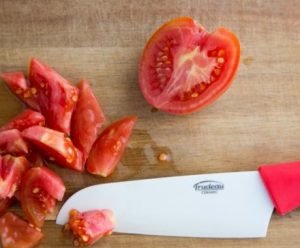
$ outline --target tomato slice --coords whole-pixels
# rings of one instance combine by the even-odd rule
[[[6,154],[17,155],[24,155],[28,154],[29,150],[27,144],[22,137],[20,131],[16,129],[10,129],[12,130],[8,130],[0,132],[0,155]]]
[[[36,59],[32,59],[30,63],[29,74],[29,79],[33,86],[37,88],[38,100],[42,114],[45,116],[47,125],[51,128],[65,133],[70,135],[70,130],[71,118],[74,108],[78,99],[78,89],[70,84],[69,82],[50,67],[42,63]]]
[[[10,155],[6,155],[4,156],[0,156],[0,199],[10,198],[13,197],[14,193],[18,190],[21,183],[21,180],[23,176],[26,171],[30,167],[29,163],[26,158],[22,156],[18,157],[14,157]]]
[[[31,126],[37,125],[44,126],[45,124],[45,118],[41,113],[27,109],[20,114],[16,116],[16,117],[12,119],[6,124],[0,128],[0,131],[12,129],[17,129],[20,131],[21,131]]]
[[[55,161],[60,165],[64,167],[79,171],[83,171],[84,169],[82,161],[82,155],[80,151],[75,147],[70,139],[66,137],[64,133],[47,128],[39,126],[33,126],[26,129],[22,132],[22,136],[27,140],[32,143],[35,147],[46,155],[50,160]]]
[[[103,131],[95,142],[91,151],[88,159],[86,164],[88,172],[92,174],[99,175],[105,177],[109,175],[113,172],[122,156],[124,152],[130,136],[137,119],[135,116],[129,116],[114,123],[109,126]]]
[[[14,198],[6,198],[4,199],[0,199],[0,218],[3,215],[12,204],[14,200]]]
[[[156,108],[169,113],[176,114],[185,114],[197,111],[215,101],[219,96],[223,94],[230,85],[238,67],[240,52],[240,48],[239,41],[233,33],[224,28],[220,28],[212,33],[207,32],[203,27],[191,18],[187,17],[183,17],[169,21],[158,29],[152,36],[144,49],[139,68],[139,84],[142,92],[146,100]]]
[[[33,109],[38,111],[40,109],[39,106],[37,99],[37,90],[36,88],[31,86],[30,81],[26,80],[24,74],[21,72],[8,72],[6,73],[1,73],[0,76],[3,79],[7,86],[13,94],[29,107]]]
[[[37,228],[33,227],[25,221],[11,212],[8,212],[0,218],[0,232],[2,247],[5,248],[32,248],[38,245],[44,236],[42,232]]]
[[[27,218],[29,222],[38,227],[42,227],[43,226],[46,215],[53,212],[56,202],[56,200],[61,201],[63,198],[65,192],[65,188],[64,184],[62,180],[59,176],[49,169],[45,167],[33,167],[26,172],[23,178],[22,183],[20,189],[20,195],[21,205]]]
[[[115,222],[113,214],[110,210],[93,210],[80,213],[80,212],[74,209],[70,211],[69,219],[68,223],[64,227],[64,232],[68,233],[69,232],[73,233],[74,238],[73,242],[74,246],[85,246],[94,244],[98,240],[104,236],[110,235],[114,228]]]
[[[104,122],[105,118],[102,110],[95,96],[94,95],[90,86],[86,80],[82,80],[78,86],[79,90],[79,97],[77,105],[72,117],[72,125],[71,129],[72,139],[76,147],[82,152],[83,156],[83,162],[85,162],[88,156],[93,144],[97,137],[100,128]]]

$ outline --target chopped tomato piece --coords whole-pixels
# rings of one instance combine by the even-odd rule
[[[7,86],[11,91],[17,97],[24,103],[29,107],[33,109],[38,111],[40,109],[37,100],[37,90],[36,88],[31,86],[30,81],[26,80],[24,74],[21,72],[7,72],[9,73],[4,73],[0,74],[0,77],[3,79]]]
[[[174,114],[185,114],[197,111],[210,104],[220,97],[229,87],[237,71],[240,54],[240,46],[239,41],[233,33],[224,28],[220,28],[211,33],[205,30],[201,25],[191,18],[187,17],[181,17],[170,21],[161,26],[153,35],[149,40],[144,49],[139,66],[139,84],[142,92],[146,100],[157,109]]]
[[[6,198],[4,199],[0,199],[0,218],[12,204],[14,200],[14,198]]]
[[[29,74],[29,79],[33,86],[37,89],[38,98],[39,106],[40,104],[41,113],[45,116],[47,125],[51,128],[65,133],[70,135],[70,130],[71,118],[74,108],[78,99],[78,89],[70,84],[69,82],[50,67],[42,63],[36,59],[32,59],[30,63]]]
[[[22,219],[11,212],[8,212],[0,218],[0,232],[2,247],[5,248],[32,248],[37,246],[40,242],[44,236],[40,229],[35,228]]]
[[[52,213],[56,204],[56,200],[61,201],[63,198],[65,192],[65,188],[64,184],[62,180],[59,176],[49,169],[45,167],[33,167],[26,172],[23,178],[20,190],[21,205],[27,218],[29,222],[38,227],[42,227],[44,223],[45,218],[48,213]]]
[[[68,223],[64,226],[64,230],[66,233],[71,232],[74,237],[73,244],[76,246],[85,246],[94,244],[98,240],[104,236],[111,234],[114,228],[115,222],[113,214],[110,210],[93,210],[80,213],[80,212],[74,209],[70,211],[70,215]]]
[[[0,199],[10,198],[13,197],[14,193],[18,190],[21,183],[21,180],[26,170],[30,167],[29,163],[26,158],[22,156],[20,157],[14,157],[10,155],[6,155],[4,156],[0,156]]]
[[[79,171],[83,171],[83,167],[82,158],[81,152],[75,147],[70,139],[66,137],[64,133],[47,128],[39,126],[33,126],[27,129],[22,132],[22,136],[33,144],[38,149],[46,155],[51,160],[55,160],[58,164],[67,168],[73,169]]]
[[[92,174],[99,175],[105,177],[109,175],[113,172],[122,156],[124,152],[130,136],[137,119],[135,116],[129,116],[116,122],[107,127],[100,135],[94,144],[87,161],[87,170]]]
[[[15,155],[24,155],[28,154],[29,150],[27,144],[22,137],[20,131],[16,129],[10,129],[12,130],[8,130],[0,132],[0,155],[8,154]]]
[[[90,86],[86,80],[82,80],[78,86],[79,90],[79,97],[77,105],[72,118],[72,125],[71,129],[72,139],[76,147],[82,152],[83,156],[83,162],[85,163],[93,144],[97,137],[99,130],[103,123],[105,119],[103,112],[95,96],[94,95]]]
[[[31,126],[37,125],[44,126],[45,124],[45,118],[41,113],[28,109],[24,111],[11,120],[6,124],[0,128],[0,131],[12,129],[17,129],[20,131],[21,131]]]

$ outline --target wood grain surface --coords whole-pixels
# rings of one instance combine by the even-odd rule
[[[36,1],[0,0],[0,71],[26,70],[29,57],[34,56],[51,65],[72,82],[77,83],[82,77],[89,80],[103,108],[109,122],[130,114],[136,114],[139,118],[137,125],[121,163],[116,172],[109,178],[103,179],[51,166],[64,177],[67,189],[67,197],[82,187],[99,183],[166,176],[216,172],[254,170],[261,164],[296,160],[300,159],[300,1],[296,0],[215,1],[185,0],[164,1],[160,0],[142,1],[135,0],[81,1],[77,0],[61,1]],[[192,16],[210,31],[222,26],[229,28],[240,38],[242,50],[240,66],[232,87],[215,103],[198,113],[183,117],[172,116],[159,112],[153,112],[140,93],[137,82],[137,65],[144,45],[151,34],[164,22],[178,16]],[[199,239],[158,237],[135,235],[115,234],[98,242],[94,247],[173,247],[300,247],[300,209],[284,217],[273,214],[266,239]],[[0,87],[0,125],[22,110],[22,105],[9,94],[2,81]],[[44,229],[46,237],[39,247],[71,247],[71,241],[62,237],[59,226],[54,223],[55,216],[51,216]],[[161,151],[170,154],[171,162],[161,164],[156,158]],[[19,207],[15,205],[14,210],[20,212]]]

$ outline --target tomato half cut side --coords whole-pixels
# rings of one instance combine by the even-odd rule
[[[23,178],[22,183],[20,189],[20,195],[21,205],[24,212],[29,222],[38,227],[42,227],[47,214],[52,213],[54,209],[57,200],[60,201],[62,200],[65,192],[65,188],[64,184],[62,180],[59,176],[49,169],[45,167],[33,167],[26,172]]]
[[[56,162],[60,165],[64,167],[78,171],[83,171],[84,169],[82,161],[82,155],[80,151],[76,148],[70,138],[66,137],[64,133],[50,129],[45,127],[37,126],[33,126],[26,129],[22,132],[22,136],[28,141],[32,143],[36,148],[38,150],[39,150],[51,160]]]
[[[41,113],[28,109],[27,109],[23,111],[23,112],[12,119],[6,124],[0,128],[0,131],[12,129],[17,129],[20,131],[21,131],[31,126],[37,125],[44,126],[45,124],[45,118]]]
[[[121,158],[125,150],[127,144],[130,137],[137,118],[134,116],[129,116],[109,125],[100,135],[94,144],[86,164],[86,167],[89,173],[101,176],[106,177],[112,173],[115,169]]]
[[[40,242],[44,236],[42,232],[37,228],[35,228],[19,217],[11,212],[7,212],[7,213],[3,215],[0,219],[0,231],[1,243],[3,248],[32,248],[37,246]]]
[[[24,173],[29,169],[30,165],[26,158],[22,156],[18,157],[14,157],[10,155],[6,155],[4,156],[0,156],[0,199],[10,198],[13,197],[15,192],[19,189]]]
[[[0,199],[0,218],[3,215],[12,204],[14,200],[14,198],[6,198],[4,199]]]
[[[70,211],[68,223],[64,225],[64,231],[67,235],[70,231],[74,238],[73,241],[74,246],[86,246],[94,244],[96,241],[105,236],[112,234],[115,224],[115,220],[113,214],[110,210],[102,209],[104,210],[93,210],[84,212],[80,212],[74,209]]]
[[[0,131],[0,155],[10,154],[13,155],[19,156],[28,154],[29,150],[29,148],[27,144],[24,140],[19,130],[15,129],[11,129],[11,130]]]
[[[86,80],[82,80],[79,84],[79,96],[75,111],[74,112],[72,117],[72,121],[71,130],[72,140],[75,146],[82,152],[83,156],[83,163],[85,163],[93,144],[97,137],[100,129],[105,120],[103,112],[89,84]]]
[[[22,72],[8,72],[6,73],[1,73],[0,76],[4,81],[7,86],[10,90],[15,96],[29,107],[33,109],[38,111],[40,108],[37,99],[37,90],[35,87],[31,87],[31,83],[27,80]]]
[[[240,46],[237,37],[231,32],[224,28],[220,28],[211,33],[207,32],[203,27],[191,18],[187,17],[182,17],[170,21],[159,28],[152,36],[144,48],[139,67],[139,84],[142,92],[146,100],[157,109],[173,114],[185,114],[194,112],[199,110],[213,102],[227,90],[231,83],[238,67],[240,54]]]
[[[41,113],[45,116],[47,125],[51,128],[65,133],[69,135],[70,133],[71,117],[75,106],[78,99],[78,89],[72,85],[64,78],[53,69],[34,58],[30,60],[29,73],[29,79],[33,86],[37,89],[38,98],[39,106],[40,104]]]

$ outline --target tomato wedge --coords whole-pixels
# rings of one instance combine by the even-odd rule
[[[44,236],[42,232],[38,229],[33,227],[25,221],[11,212],[8,212],[0,218],[0,232],[2,247],[5,248],[32,248],[38,245]]]
[[[69,232],[73,233],[74,238],[73,242],[74,246],[86,246],[94,244],[98,240],[104,236],[110,235],[114,228],[115,222],[113,214],[110,210],[93,210],[80,213],[80,212],[74,209],[70,211],[70,215],[68,223],[64,227],[64,232],[68,233]]]
[[[38,101],[41,111],[41,113],[45,116],[47,125],[51,128],[65,133],[70,135],[70,130],[71,118],[74,108],[78,99],[78,89],[70,84],[69,82],[50,67],[33,58],[30,63],[29,74],[29,79],[32,84],[37,90],[38,97]]]
[[[0,218],[12,204],[14,200],[14,198],[6,198],[4,199],[0,199]]]
[[[211,33],[207,32],[203,27],[191,18],[187,17],[182,17],[170,21],[163,25],[152,35],[143,51],[139,67],[139,84],[142,92],[146,100],[157,109],[173,114],[185,114],[197,111],[213,102],[226,91],[230,85],[237,70],[239,62],[240,50],[239,41],[233,33],[224,28],[220,28]]]
[[[45,167],[33,167],[26,172],[23,178],[22,183],[20,189],[20,197],[22,209],[24,210],[25,215],[29,221],[29,222],[38,227],[42,227],[43,226],[46,215],[53,212],[56,202],[56,200],[61,201],[63,198],[65,192],[65,188],[64,184],[62,180],[59,176],[49,169]]]
[[[36,88],[31,86],[30,81],[26,80],[24,74],[21,72],[8,72],[6,73],[1,73],[0,76],[3,79],[7,86],[13,94],[29,107],[33,109],[38,111],[40,109],[39,106],[37,99],[37,90]]]
[[[27,144],[22,137],[20,131],[16,129],[10,129],[12,130],[8,130],[0,132],[0,155],[8,154],[15,155],[24,155],[28,154],[29,150]]]
[[[16,117],[12,119],[6,124],[0,128],[0,131],[12,129],[17,129],[20,131],[21,131],[31,126],[37,125],[44,126],[45,124],[45,118],[41,113],[27,109],[20,114],[16,116]]]
[[[82,152],[83,156],[83,162],[85,163],[93,144],[97,137],[100,128],[105,120],[103,112],[95,96],[94,95],[90,86],[86,80],[82,80],[78,86],[79,90],[79,97],[76,108],[73,114],[72,119],[71,133],[73,142],[78,149]]]
[[[112,124],[105,129],[100,135],[94,144],[89,157],[86,164],[88,172],[92,174],[99,175],[105,177],[109,175],[113,172],[122,156],[124,152],[130,136],[137,119],[135,116],[129,116]]]
[[[33,126],[26,129],[22,132],[22,136],[27,140],[33,144],[39,150],[47,156],[50,160],[54,160],[60,165],[64,167],[79,171],[83,171],[84,169],[82,161],[82,155],[80,151],[75,147],[70,139],[66,137],[64,133],[50,129],[45,127],[37,126]]]
[[[0,156],[0,199],[10,198],[13,197],[14,193],[18,190],[21,183],[21,180],[25,172],[30,166],[26,158],[22,156],[18,157],[14,157],[10,155],[6,155],[4,156]]]

